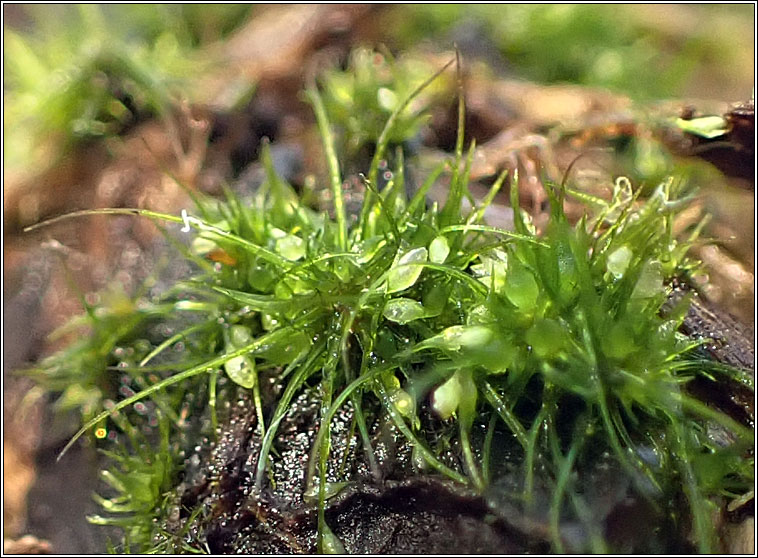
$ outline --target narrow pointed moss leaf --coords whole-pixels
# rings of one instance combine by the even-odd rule
[[[437,236],[431,243],[429,249],[429,259],[434,263],[444,263],[450,251],[450,248],[446,237],[442,236]]]
[[[173,215],[135,208],[105,208],[103,209],[74,211],[33,225],[25,228],[23,232],[30,232],[66,220],[84,216],[99,215],[121,215],[142,216],[157,222],[166,221],[184,225],[187,233],[191,227],[208,234],[213,238],[226,241],[242,248],[254,255],[266,260],[282,269],[288,269],[292,266],[287,260],[265,248],[195,217],[190,216],[185,213],[181,217]]]
[[[389,301],[386,305],[383,313],[384,317],[391,321],[401,324],[404,324],[417,319],[423,318],[426,314],[423,306],[420,302],[406,298],[398,298]]]
[[[377,184],[379,165],[389,142],[390,135],[395,125],[401,114],[414,98],[433,81],[447,69],[456,60],[450,60],[448,63],[422,83],[412,92],[408,96],[403,102],[399,103],[387,121],[376,143],[376,148],[369,168],[368,179],[371,184]],[[359,220],[365,228],[369,222],[368,217],[374,206],[372,202],[372,192],[368,191],[365,196],[361,216]]]
[[[341,250],[345,250],[347,246],[347,227],[346,216],[338,158],[335,152],[333,133],[318,89],[314,86],[308,89],[306,93],[314,109],[326,154],[331,182],[331,188],[338,228],[338,242]]]
[[[259,295],[225,288],[214,285],[210,287],[215,291],[223,294],[238,302],[247,305],[253,310],[264,312],[281,312],[291,307],[293,301],[289,300],[282,300],[269,295]]]
[[[411,250],[398,259],[394,266],[390,269],[387,280],[387,292],[390,293],[401,291],[411,287],[416,283],[423,269],[423,266],[413,264],[426,262],[428,257],[428,250],[424,247],[419,247]]]

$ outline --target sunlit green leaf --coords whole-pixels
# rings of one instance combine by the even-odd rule
[[[638,349],[637,344],[635,342],[634,336],[628,325],[623,323],[617,323],[612,326],[605,336],[602,337],[602,345],[603,349],[608,356],[619,359],[623,359]]]
[[[608,257],[606,266],[608,271],[617,279],[623,277],[628,267],[632,257],[632,251],[628,246],[624,245],[613,251]]]
[[[508,267],[504,289],[505,295],[513,304],[522,310],[527,311],[533,309],[536,304],[540,291],[536,281],[531,272],[522,265],[513,264]]]
[[[448,419],[457,409],[460,401],[461,389],[461,385],[459,376],[456,372],[445,382],[434,390],[432,397],[432,407],[441,419]]]
[[[391,293],[404,290],[414,285],[423,271],[423,266],[412,264],[427,262],[428,252],[425,247],[420,247],[409,251],[399,258],[390,270],[387,281],[387,292]]]
[[[385,87],[383,87],[378,89],[377,94],[377,100],[380,107],[389,113],[393,111],[396,108],[398,101],[396,94],[391,90]]]
[[[548,319],[544,319],[537,322],[526,334],[526,340],[531,346],[536,355],[542,358],[554,358],[567,346],[567,336],[565,330],[558,322]]]
[[[288,260],[292,261],[296,261],[303,258],[305,254],[305,243],[302,238],[285,232],[275,227],[272,231],[272,235],[276,240],[276,251],[282,256]]]
[[[243,387],[249,389],[254,386],[257,378],[253,359],[245,355],[240,355],[232,358],[224,363],[224,368],[227,374],[234,382]],[[227,346],[229,352],[242,348],[249,344],[252,340],[252,336],[249,328],[238,325],[230,327]]]
[[[492,330],[488,327],[476,325],[469,326],[452,326],[445,329],[441,333],[430,338],[416,346],[416,350],[428,348],[436,348],[447,351],[458,351],[464,348],[472,349],[482,347],[492,340],[493,336]]]
[[[680,118],[676,118],[676,124],[681,130],[704,138],[711,139],[722,136],[728,131],[728,123],[722,116],[704,116],[687,120]]]
[[[407,418],[411,418],[415,417],[415,403],[413,399],[405,390],[397,389],[390,397],[390,399],[400,414]]]
[[[437,236],[431,243],[429,249],[429,260],[435,263],[444,263],[450,251],[449,244],[445,236]]]
[[[662,264],[658,261],[648,261],[644,266],[632,294],[632,298],[649,298],[657,295],[663,292],[664,287],[663,283]]]
[[[425,311],[423,305],[415,300],[404,298],[396,298],[387,302],[384,309],[383,316],[389,320],[400,324],[404,324],[417,319],[425,317]]]

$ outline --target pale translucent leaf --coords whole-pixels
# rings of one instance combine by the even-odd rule
[[[622,277],[626,271],[633,255],[631,250],[628,246],[624,245],[615,250],[608,256],[606,264],[607,269],[614,277],[618,279]]]
[[[398,102],[397,96],[392,90],[383,87],[378,89],[377,94],[377,99],[378,103],[382,108],[388,112],[392,112],[397,106]]]
[[[720,116],[706,116],[687,120],[679,118],[676,121],[677,126],[683,131],[709,139],[712,139],[724,135],[728,130],[728,125],[725,119]]]
[[[256,375],[250,359],[243,356],[239,356],[231,359],[224,364],[224,369],[231,380],[242,387],[249,389],[255,385]]]
[[[429,257],[431,262],[438,263],[444,263],[450,251],[449,245],[447,239],[443,236],[437,236],[431,243],[429,249]]]
[[[631,298],[649,298],[657,295],[663,291],[663,275],[661,262],[656,261],[652,261],[645,264],[632,294]]]
[[[419,350],[429,348],[436,348],[448,351],[457,351],[463,348],[479,348],[491,342],[493,338],[493,334],[492,330],[485,326],[477,325],[459,325],[449,327],[440,333],[417,345],[414,350]]]
[[[276,251],[283,257],[291,261],[295,261],[304,257],[305,253],[305,243],[303,239],[294,235],[285,233],[283,236],[279,236],[276,241]]]
[[[535,307],[539,293],[539,288],[532,274],[525,268],[521,266],[512,266],[507,272],[504,288],[506,297],[516,306],[522,310],[529,311]]]
[[[415,414],[415,403],[412,397],[404,390],[398,389],[392,394],[391,399],[392,402],[395,406],[399,413],[407,418],[412,418]]]
[[[254,361],[248,357],[243,355],[235,357],[224,363],[224,367],[225,371],[231,380],[243,387],[248,389],[254,387],[256,380],[256,374],[254,366]],[[231,352],[244,347],[252,342],[252,336],[249,328],[238,325],[230,327],[227,345],[227,350]]]
[[[417,319],[425,317],[425,311],[423,305],[417,301],[406,298],[397,298],[387,302],[384,309],[383,316],[389,320],[400,324],[404,324]]]
[[[435,389],[432,396],[432,407],[441,419],[447,419],[454,413],[458,406],[460,401],[461,386],[458,374],[456,373],[444,383]]]
[[[387,292],[391,293],[404,290],[414,285],[423,270],[423,266],[413,264],[427,262],[428,252],[425,247],[422,247],[411,250],[398,259],[388,274],[387,287]]]

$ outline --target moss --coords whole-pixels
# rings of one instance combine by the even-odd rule
[[[718,548],[710,517],[722,496],[744,494],[753,484],[752,468],[746,465],[753,431],[689,395],[685,387],[693,377],[732,373],[697,356],[697,343],[678,333],[688,301],[663,314],[671,278],[686,275],[695,265],[685,254],[694,237],[683,243],[672,235],[672,218],[688,201],[685,184],[667,179],[643,203],[625,178],[616,182],[609,202],[548,183],[551,217],[544,234],[537,234],[527,214],[518,209],[518,176],[509,178],[515,230],[501,230],[482,223],[485,205],[463,212],[473,148],[464,153],[463,99],[455,156],[445,164],[451,191],[444,207],[426,206],[424,196],[433,178],[409,200],[398,167],[380,190],[376,189],[379,162],[416,91],[396,107],[378,137],[360,218],[350,219],[342,201],[341,164],[319,90],[308,90],[326,148],[335,217],[306,206],[290,185],[277,176],[264,149],[267,178],[248,204],[229,191],[224,201],[200,197],[196,209],[174,216],[143,210],[102,210],[94,213],[138,215],[175,228],[192,240],[182,255],[196,264],[196,272],[154,299],[88,313],[97,335],[41,364],[39,374],[52,388],[69,390],[78,385],[95,391],[113,389],[109,365],[142,384],[139,390],[86,421],[71,443],[95,426],[129,432],[139,403],[154,404],[161,441],[154,450],[146,440],[132,439],[133,450],[116,458],[122,469],[105,475],[121,495],[102,503],[123,518],[97,521],[125,526],[135,550],[147,551],[160,535],[152,518],[165,519],[167,494],[176,482],[177,447],[170,442],[183,431],[182,414],[188,393],[216,426],[216,408],[234,392],[216,389],[224,376],[252,394],[261,444],[255,476],[257,489],[266,485],[281,421],[298,395],[310,386],[320,386],[319,431],[310,450],[305,490],[319,502],[318,550],[339,548],[325,516],[331,420],[348,404],[355,410],[355,430],[372,456],[369,425],[380,408],[413,448],[417,463],[483,493],[499,469],[491,456],[495,428],[521,448],[519,512],[534,515],[539,494],[547,491],[552,548],[561,553],[568,547],[561,524],[576,521],[590,533],[589,551],[609,551],[602,527],[586,496],[588,477],[600,454],[653,507],[675,515],[682,531],[690,521],[698,549],[705,552]],[[597,209],[572,225],[563,213],[563,198],[575,194]],[[95,354],[99,360],[85,362],[90,381],[71,375],[68,363]],[[174,324],[152,337],[144,335],[146,322]],[[457,465],[442,457],[443,439],[457,448]],[[272,378],[279,390],[273,399],[264,393],[262,378]],[[728,432],[726,445],[708,434],[713,426]],[[501,174],[484,204],[490,203],[507,178]],[[430,420],[438,421],[443,435],[421,427]],[[670,507],[683,495],[687,502],[685,514]],[[185,351],[169,351],[181,342]]]
[[[442,6],[406,6],[389,11],[386,20],[394,43],[400,48],[409,48],[426,37],[454,41],[473,54],[487,56],[492,62],[511,68],[520,76],[543,83],[567,82],[608,88],[638,99],[697,96],[699,80],[704,79],[697,69],[705,67],[725,83],[737,83],[740,74],[731,67],[739,67],[742,55],[740,49],[749,48],[749,27],[743,27],[741,22],[750,21],[751,13],[748,8],[732,5],[727,7],[697,6],[676,15],[691,18],[686,32],[654,23],[660,19],[671,18],[674,14],[642,6],[566,5],[448,5]],[[714,39],[727,33],[733,40],[724,42]],[[736,37],[746,42],[737,43]]]
[[[195,77],[210,67],[209,54],[200,54],[199,47],[219,38],[243,20],[250,7],[240,6],[195,6],[110,6],[82,5],[75,8],[70,6],[26,6],[23,12],[34,25],[28,34],[5,28],[4,39],[7,87],[4,91],[4,131],[8,140],[4,146],[5,164],[14,170],[37,168],[67,154],[71,148],[84,142],[117,135],[149,116],[166,116],[178,91],[191,97]]]

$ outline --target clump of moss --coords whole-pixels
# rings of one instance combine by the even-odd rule
[[[424,77],[430,73],[428,65],[418,58],[393,58],[389,52],[380,53],[366,48],[358,48],[351,52],[348,67],[345,71],[331,69],[325,72],[320,80],[323,84],[324,105],[331,122],[339,129],[337,147],[343,158],[350,160],[364,147],[376,145],[388,119],[399,105],[424,81]],[[428,115],[425,110],[445,86],[438,82],[414,97],[412,106],[400,113],[387,138],[390,144],[399,144],[409,141],[417,135]]]
[[[68,6],[25,7],[24,13],[32,25],[26,34],[5,28],[4,40],[7,87],[4,91],[4,131],[8,140],[4,145],[5,165],[14,170],[37,168],[66,154],[71,147],[82,142],[116,135],[148,116],[166,116],[178,89],[188,95],[199,69],[208,67],[207,56],[198,56],[198,47],[219,37],[241,21],[249,8],[244,6],[203,7],[202,14],[192,6],[111,6],[81,5],[75,9]]]
[[[608,88],[639,99],[686,97],[697,91],[698,68],[709,67],[709,72],[725,83],[737,83],[740,74],[732,69],[739,66],[741,45],[734,38],[739,36],[749,37],[746,29],[740,31],[740,21],[750,21],[750,13],[739,6],[688,6],[687,15],[696,22],[687,34],[680,35],[663,25],[651,24],[660,13],[651,12],[643,6],[617,6],[574,4],[529,4],[465,6],[450,4],[443,6],[412,5],[400,7],[388,13],[387,24],[397,47],[407,48],[425,38],[451,37],[477,54],[492,57],[492,51],[501,56],[499,62],[508,65],[520,76],[543,83],[567,82]],[[728,35],[731,40],[719,40]]]
[[[311,209],[275,172],[266,148],[262,154],[267,178],[248,204],[229,191],[224,201],[200,198],[194,211],[175,216],[143,210],[105,210],[98,213],[131,214],[183,226],[179,234],[192,236],[182,254],[197,265],[195,274],[154,299],[130,307],[109,338],[99,341],[98,382],[107,384],[108,364],[119,366],[122,374],[143,382],[139,390],[88,420],[71,442],[90,429],[116,417],[131,417],[135,406],[148,400],[162,410],[162,444],[137,486],[111,482],[131,504],[106,504],[108,511],[161,515],[173,472],[166,440],[181,432],[178,416],[189,384],[207,383],[207,389],[194,393],[195,403],[214,409],[224,394],[216,389],[220,373],[253,394],[262,444],[254,483],[264,488],[278,425],[300,391],[317,384],[321,387],[320,425],[305,481],[319,502],[319,550],[328,550],[334,542],[324,516],[330,420],[348,403],[354,408],[357,431],[370,455],[369,424],[378,405],[413,447],[418,463],[484,493],[499,469],[491,456],[495,428],[506,433],[520,449],[520,511],[534,514],[537,485],[549,487],[549,529],[554,550],[567,550],[561,522],[576,520],[590,533],[588,550],[611,551],[581,487],[588,483],[585,473],[602,453],[643,498],[675,515],[682,531],[690,521],[694,540],[702,552],[717,548],[710,516],[721,497],[742,495],[753,485],[752,466],[745,456],[752,444],[752,431],[686,393],[686,383],[694,377],[728,375],[731,370],[700,359],[694,351],[699,344],[678,333],[687,301],[662,314],[669,280],[693,268],[685,253],[696,235],[681,243],[672,233],[672,217],[686,202],[684,185],[668,179],[643,203],[625,178],[613,185],[611,201],[592,198],[558,185],[547,185],[552,210],[546,231],[539,235],[518,203],[518,177],[509,180],[514,231],[487,226],[482,217],[508,176],[501,174],[482,203],[463,212],[474,145],[464,154],[463,99],[455,154],[408,197],[401,164],[380,192],[376,187],[379,167],[395,127],[416,92],[397,105],[380,134],[366,181],[367,192],[359,218],[351,221],[345,211],[339,161],[320,91],[308,90],[325,143],[335,217]],[[459,467],[441,460],[434,437],[420,426],[431,415],[460,447]],[[579,196],[596,209],[572,226],[562,211],[566,195]],[[445,206],[427,205],[426,194],[441,172],[449,173],[450,189]],[[263,372],[281,385],[280,395],[271,407],[262,404],[260,379]],[[47,378],[65,377],[70,352],[42,363]],[[145,337],[143,316],[153,323],[174,325]],[[680,518],[670,502],[684,495],[689,512]],[[141,550],[147,550],[156,532],[140,532]],[[708,433],[714,426],[729,434],[718,441]],[[137,463],[122,455],[122,472]],[[170,350],[180,343],[188,349],[175,354]],[[176,315],[190,316],[177,327]],[[136,349],[125,359],[124,346]]]

